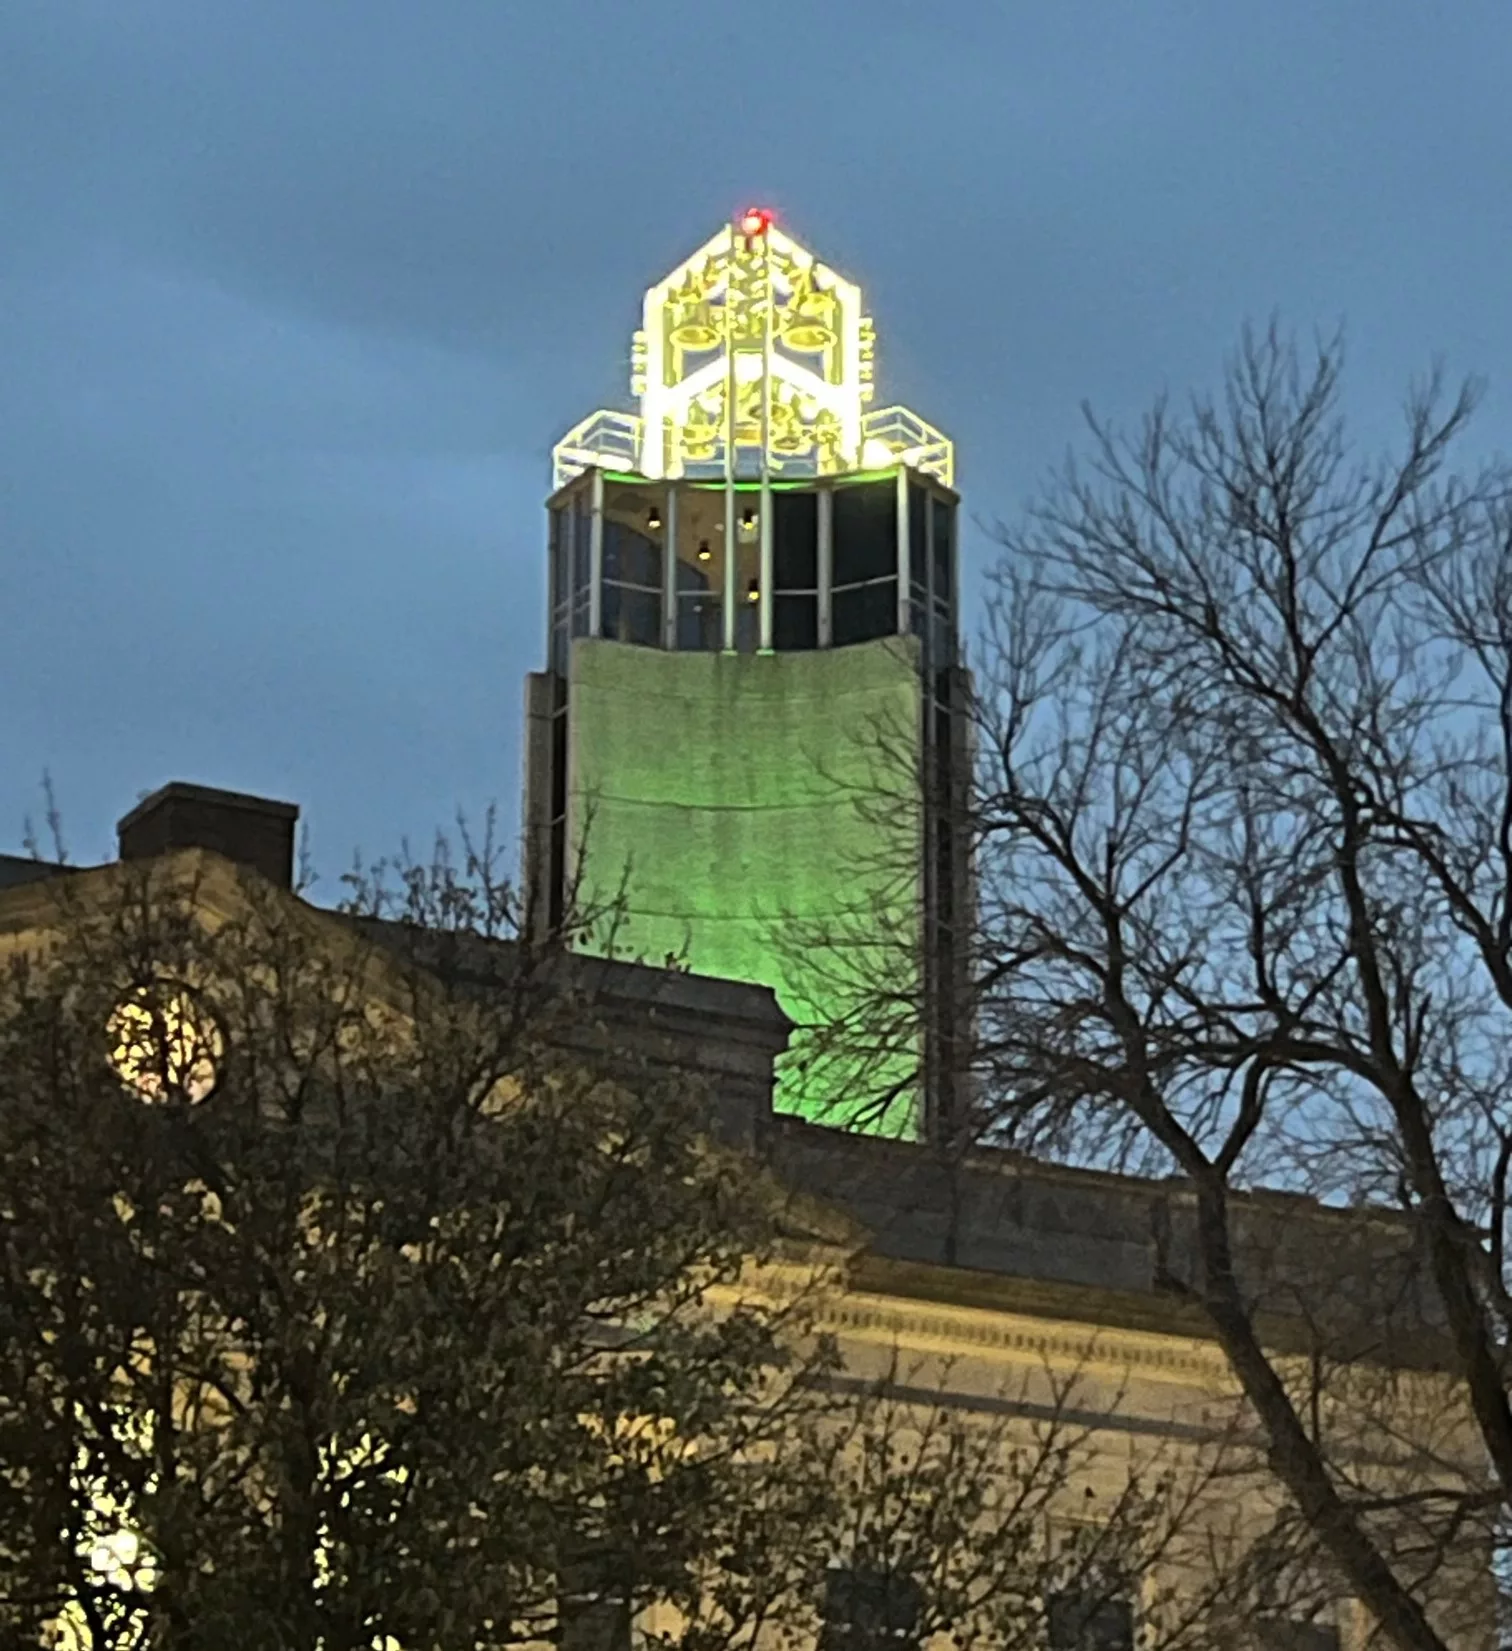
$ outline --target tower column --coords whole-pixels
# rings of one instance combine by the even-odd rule
[[[663,515],[664,536],[662,568],[663,611],[662,616],[662,646],[671,651],[677,647],[678,627],[678,595],[676,575],[677,559],[678,501],[676,488],[670,485],[666,488]]]
[[[725,480],[722,613],[722,647],[727,652],[735,651],[737,642],[738,567],[737,562],[737,518],[735,484],[737,469],[738,382],[735,321],[736,312],[737,244],[735,227],[731,226],[728,232],[728,267],[724,306],[725,368],[724,476]]]
[[[724,496],[724,569],[722,603],[723,635],[722,646],[727,653],[735,651],[737,643],[738,565],[738,522],[736,498],[733,476],[727,475]]]
[[[602,469],[595,467],[592,474],[589,585],[589,636],[598,637],[602,634],[602,588],[604,521],[604,486]]]
[[[911,627],[911,575],[910,554],[911,542],[909,518],[909,473],[906,467],[899,467],[896,479],[896,513],[897,557],[897,633],[907,635]]]
[[[764,473],[762,477],[759,520],[760,551],[758,601],[759,613],[759,648],[765,653],[773,649],[774,625],[774,553],[772,495],[769,476]]]
[[[760,293],[762,312],[760,501],[759,522],[758,646],[763,653],[772,651],[774,630],[774,554],[771,476],[771,435],[774,304],[772,288],[770,236],[761,237],[763,273]]]
[[[816,502],[817,528],[817,641],[819,648],[829,648],[832,642],[833,536],[833,491],[825,486],[818,491]]]

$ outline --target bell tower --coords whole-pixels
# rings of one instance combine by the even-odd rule
[[[956,499],[950,439],[904,406],[874,410],[875,335],[858,287],[790,238],[764,209],[747,210],[647,291],[632,352],[635,411],[597,410],[554,447],[554,490],[549,500],[548,666],[527,687],[526,880],[532,910],[546,927],[560,927],[570,906],[617,905],[618,923],[575,944],[772,986],[796,1027],[775,1104],[818,1120],[912,1137],[944,1127],[954,1109],[949,1051],[957,1006],[966,867],[955,820],[966,773],[964,682],[958,662]]]

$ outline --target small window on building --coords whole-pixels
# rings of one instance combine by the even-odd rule
[[[566,507],[558,507],[549,511],[549,533],[551,580],[551,596],[553,613],[564,612],[570,606],[572,595],[572,567],[570,549],[572,518]]]
[[[679,596],[676,645],[680,651],[718,651],[722,648],[723,626],[722,604],[719,596],[706,593],[693,593]]]
[[[604,524],[603,575],[606,581],[660,590],[662,582],[662,547],[659,541],[614,519],[606,519]]]
[[[1259,1619],[1255,1625],[1255,1643],[1258,1651],[1340,1651],[1340,1635],[1337,1625],[1327,1620],[1272,1617]]]
[[[605,581],[602,595],[601,626],[603,638],[648,647],[661,646],[662,601],[660,593],[616,585]]]
[[[811,650],[818,647],[818,600],[816,594],[792,594],[779,591],[775,597],[773,642],[777,651],[792,651]]]
[[[604,638],[655,648],[662,645],[662,547],[660,542],[617,519],[604,520],[601,633]]]
[[[936,601],[948,604],[952,601],[953,568],[954,508],[947,500],[936,497],[931,500],[932,517],[931,532],[931,575],[932,593]]]
[[[932,502],[931,495],[918,483],[910,482],[907,490],[909,562],[910,586],[922,596],[926,592],[929,573],[928,554],[929,521],[928,514]]]
[[[816,493],[793,491],[773,494],[773,555],[775,584],[778,591],[817,591],[818,501]]]
[[[1047,1601],[1048,1651],[1134,1651],[1134,1604],[1128,1595],[1089,1584],[1057,1593]]]
[[[836,487],[833,497],[833,535],[831,637],[833,646],[841,647],[897,633],[899,628],[897,531],[898,527],[897,488],[892,478],[884,482]]]
[[[592,514],[591,501],[585,492],[580,490],[573,498],[572,585],[574,596],[586,595],[591,579]]]
[[[864,1567],[831,1569],[826,1580],[819,1651],[913,1651],[921,1642],[922,1590],[912,1578],[892,1571]]]
[[[560,1651],[629,1651],[631,1643],[631,1612],[628,1600],[600,1595],[591,1599],[564,1601],[560,1613],[557,1641]]]
[[[723,647],[723,593],[725,578],[725,549],[724,492],[694,487],[678,490],[673,572],[675,601],[674,645],[680,651],[717,651]]]
[[[629,1651],[631,1640],[632,1606],[629,1587],[615,1574],[616,1568],[605,1556],[587,1550],[564,1567],[559,1582],[557,1645],[561,1651]]]
[[[837,487],[834,492],[832,510],[833,560],[832,583],[837,588],[897,574],[897,488],[891,478],[885,481]]]
[[[930,667],[938,671],[946,669],[954,663],[957,655],[956,641],[948,610],[936,602],[930,623],[927,638],[927,656]]]
[[[832,642],[837,648],[897,633],[897,579],[893,577],[870,584],[835,590],[832,599]]]

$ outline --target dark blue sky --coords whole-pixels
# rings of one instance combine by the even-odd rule
[[[772,203],[796,236],[864,284],[878,322],[881,396],[908,401],[956,436],[966,507],[985,523],[1014,514],[1079,431],[1079,402],[1132,419],[1158,390],[1211,384],[1246,318],[1349,328],[1351,402],[1367,435],[1383,433],[1407,378],[1435,355],[1491,380],[1477,443],[1512,450],[1512,8],[1503,0],[1420,6],[1401,0],[1008,0],[767,6],[576,0],[11,0],[0,8],[0,850],[14,849],[50,769],[75,859],[109,856],[114,821],[144,790],[176,777],[283,796],[301,803],[326,893],[358,845],[371,857],[496,800],[512,829],[519,780],[521,679],[542,654],[542,503],[555,436],[595,405],[621,401],[640,292],[749,199]],[[966,551],[980,565],[989,537],[977,528]]]

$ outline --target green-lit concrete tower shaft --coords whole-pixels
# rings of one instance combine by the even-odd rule
[[[874,340],[859,289],[805,251],[760,211],[749,211],[648,291],[633,354],[638,413],[598,411],[557,444],[551,501],[547,669],[529,681],[526,820],[532,906],[549,922],[623,892],[615,949],[657,961],[675,955],[695,971],[771,984],[800,1029],[781,1077],[778,1106],[899,1134],[937,1126],[952,1110],[948,1029],[954,1023],[965,868],[951,818],[965,768],[957,639],[956,505],[951,442],[905,407],[872,411]]]

